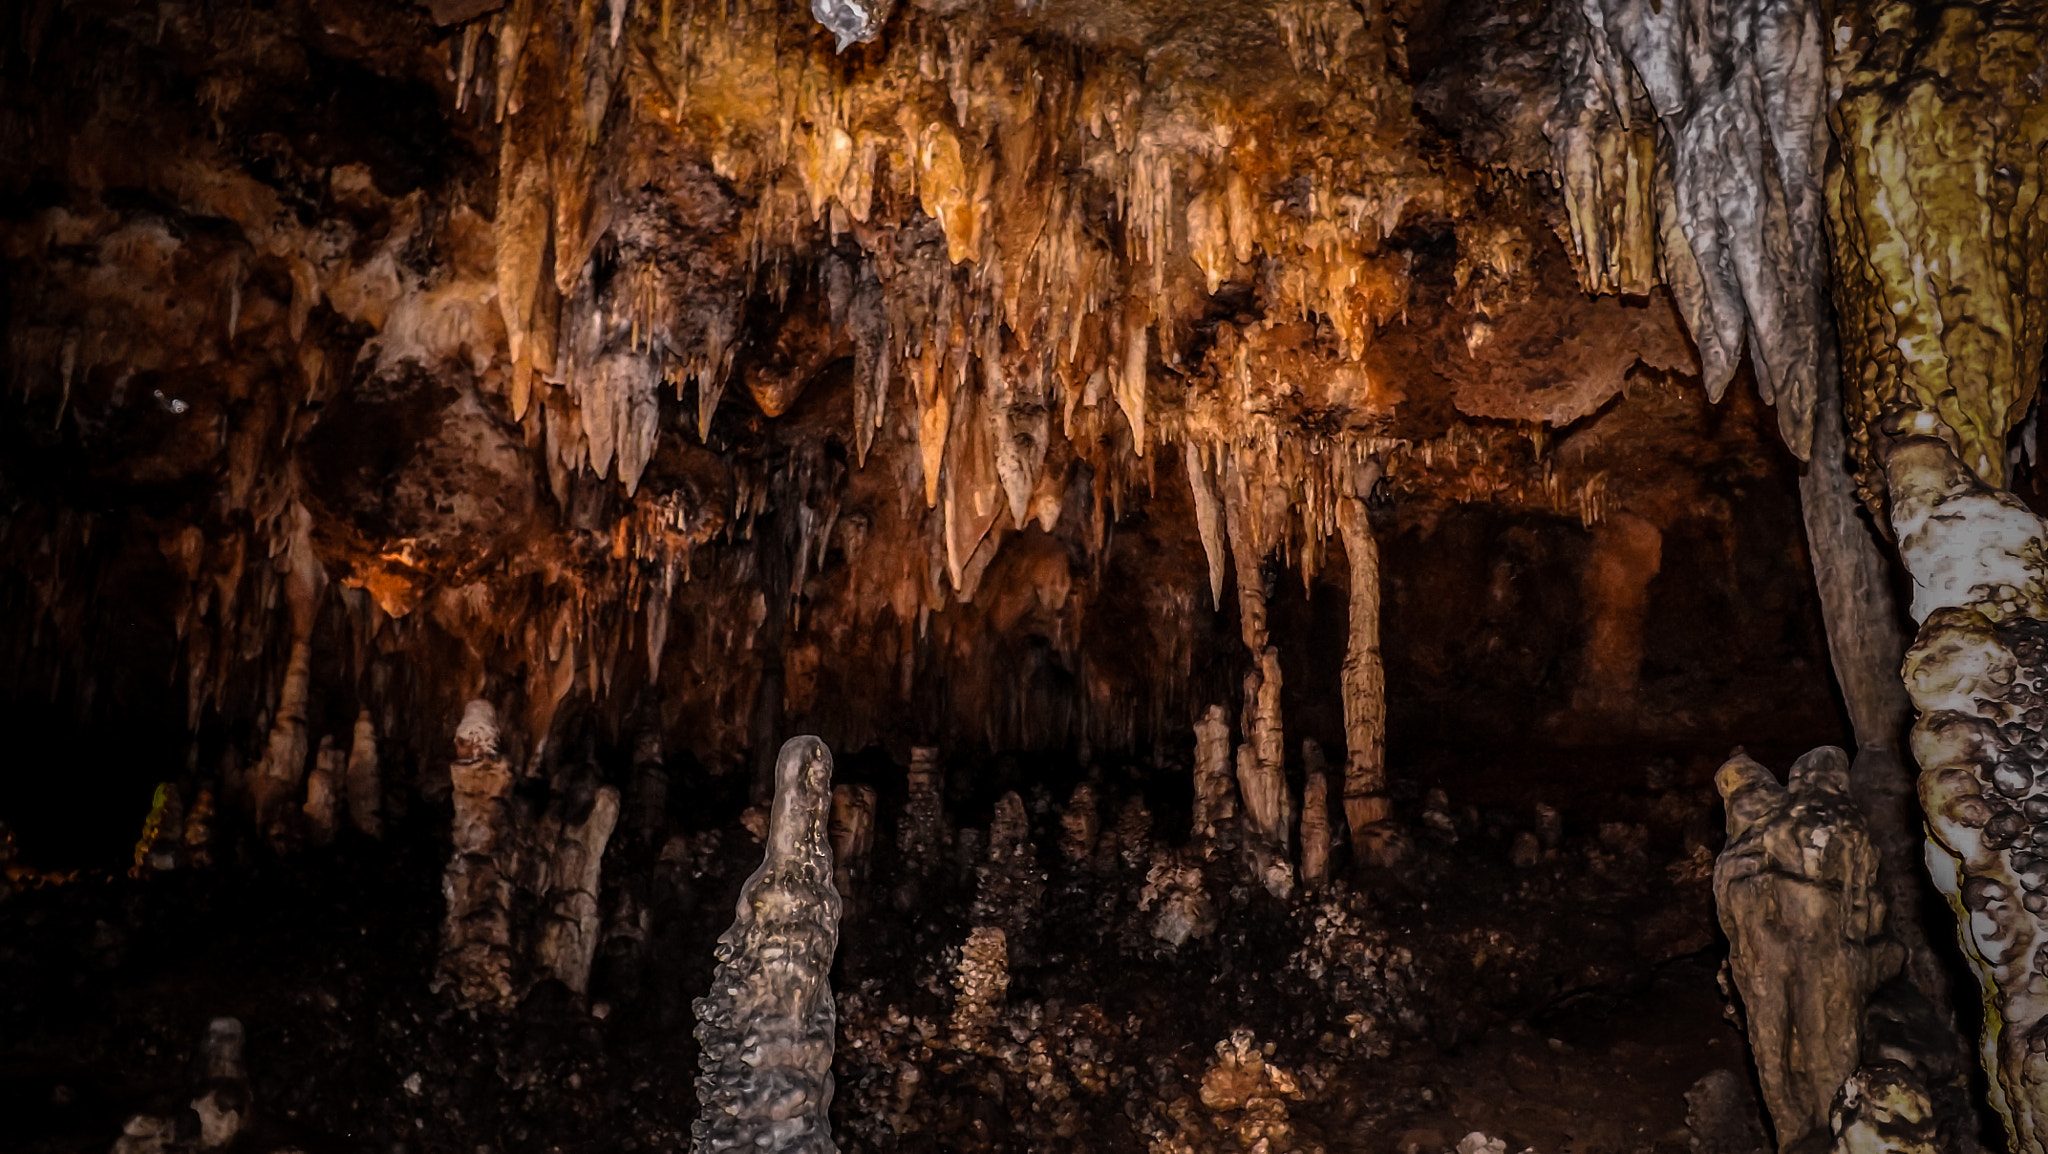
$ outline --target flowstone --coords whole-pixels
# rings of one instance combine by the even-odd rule
[[[693,1003],[702,1051],[697,1089],[701,1113],[692,1126],[692,1154],[732,1150],[770,1150],[780,1154],[837,1154],[830,1127],[836,1012],[829,981],[842,909],[827,826],[832,796],[832,755],[820,739],[806,736],[789,739],[779,751],[764,860],[741,888],[734,924],[720,937],[715,953],[719,961],[709,994]]]

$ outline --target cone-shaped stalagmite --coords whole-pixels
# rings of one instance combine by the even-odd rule
[[[838,940],[841,899],[834,883],[833,856],[827,827],[832,797],[832,756],[816,737],[796,737],[783,744],[775,766],[775,790],[763,861],[741,888],[733,925],[721,936],[716,951],[719,961],[709,994],[694,1003],[702,1052],[697,1089],[702,1112],[692,1127],[693,1154],[740,1150],[772,1150],[782,1154],[834,1154],[830,1121],[836,1013],[829,976]]]

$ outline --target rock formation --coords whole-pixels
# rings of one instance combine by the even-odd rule
[[[695,1153],[762,1148],[805,1154],[836,1152],[828,1112],[832,1101],[835,1007],[829,977],[838,938],[841,901],[835,885],[827,824],[832,796],[830,751],[814,737],[797,737],[785,742],[776,760],[776,787],[763,860],[741,889],[733,925],[718,939],[718,967],[709,993],[694,1003],[702,1052],[698,1089],[701,1114],[690,1130]]]
[[[1898,946],[1884,937],[1885,909],[1878,881],[1878,858],[1863,818],[1849,797],[1849,758],[1838,748],[1823,746],[1795,762],[1782,787],[1765,767],[1739,753],[1715,777],[1727,811],[1728,841],[1714,867],[1714,893],[1762,1087],[1781,1151],[1797,1151],[1828,1128],[1831,1105],[1862,1059],[1862,1011],[1872,992],[1899,968]]]
[[[437,983],[450,986],[464,1002],[504,1006],[516,995],[512,916],[517,867],[512,797],[513,771],[500,750],[502,737],[496,711],[487,701],[473,700],[466,707],[455,733],[456,759],[450,768],[454,804],[453,849],[443,886],[447,902]]]

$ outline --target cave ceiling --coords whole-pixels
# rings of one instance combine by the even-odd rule
[[[499,696],[528,755],[543,749],[568,703],[616,718],[651,709],[707,759],[767,748],[764,717],[807,716],[854,745],[948,723],[995,747],[1178,734],[1235,676],[1209,669],[1237,624],[1232,585],[1348,583],[1339,505],[1368,498],[1381,534],[1428,533],[1460,510],[1558,524],[1606,541],[1703,522],[1729,540],[1743,492],[1782,484],[1804,443],[1800,386],[1766,363],[1763,409],[1722,323],[1705,370],[1695,340],[1712,293],[1659,266],[1650,122],[1593,97],[1567,12],[1542,4],[904,4],[871,39],[846,44],[795,4],[690,1],[335,3],[27,3],[8,18],[0,136],[9,415],[4,474],[15,628],[34,658],[11,676],[78,700],[123,698],[148,678],[174,678],[187,725],[247,748],[289,699],[296,646],[338,733],[362,710],[433,750],[470,696]],[[122,635],[91,608],[126,597],[170,629]]]

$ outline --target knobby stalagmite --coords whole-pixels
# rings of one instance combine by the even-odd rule
[[[842,903],[834,882],[833,855],[827,828],[832,795],[832,756],[816,737],[796,737],[783,744],[775,764],[775,790],[763,862],[742,886],[732,927],[720,937],[716,952],[719,961],[709,994],[694,1001],[702,1052],[697,1083],[701,1114],[692,1125],[692,1154],[737,1150],[772,1150],[789,1154],[837,1154],[828,1113],[835,1088],[832,1074],[836,1013],[829,976],[837,944]]]

